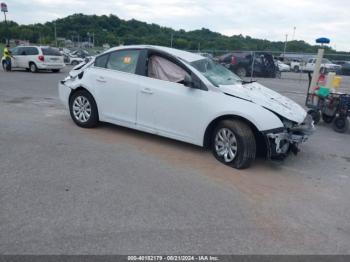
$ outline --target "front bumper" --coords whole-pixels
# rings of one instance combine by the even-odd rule
[[[290,128],[284,128],[276,130],[264,131],[265,140],[267,145],[267,157],[274,159],[279,159],[283,158],[287,156],[289,152],[294,152],[292,153],[297,154],[299,150],[298,146],[302,143],[306,142],[309,136],[313,133],[315,129],[313,121],[311,116],[308,114],[304,121],[300,125],[294,126]]]
[[[66,85],[65,86],[64,81],[60,81],[58,85],[58,89],[59,97],[61,101],[67,109],[68,107],[69,109],[69,97],[72,89]]]

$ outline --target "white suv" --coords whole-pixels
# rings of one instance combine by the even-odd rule
[[[12,68],[21,68],[26,69],[34,73],[40,70],[50,70],[54,72],[58,72],[65,66],[64,59],[60,52],[53,48],[46,46],[18,46],[11,50],[13,58],[11,60]],[[3,66],[6,60],[2,57],[2,64]]]
[[[165,47],[153,46],[125,46],[112,49],[84,64],[75,67],[67,78],[59,83],[59,91],[60,99],[69,110],[73,121],[79,126],[87,128],[96,126],[99,121],[107,122],[179,140],[201,146],[211,147],[215,156],[219,161],[236,168],[248,167],[255,158],[258,150],[265,153],[266,157],[277,158],[285,157],[290,150],[296,154],[298,145],[306,140],[313,130],[313,122],[301,106],[287,98],[255,82],[245,82],[229,70],[212,60],[199,55]]]

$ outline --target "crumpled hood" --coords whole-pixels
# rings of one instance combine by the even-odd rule
[[[298,104],[290,99],[256,82],[247,84],[225,85],[220,86],[220,90],[227,94],[247,100],[259,105],[276,113],[292,121],[299,123],[303,122],[307,114],[303,108]]]

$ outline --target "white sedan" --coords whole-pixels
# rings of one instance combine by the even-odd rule
[[[235,168],[244,168],[249,166],[255,158],[258,152],[264,153],[267,158],[284,158],[290,151],[297,153],[298,145],[306,140],[313,129],[313,122],[301,106],[287,98],[255,82],[244,82],[232,72],[211,60],[200,55],[165,47],[141,45],[113,48],[98,56],[86,64],[75,67],[70,73],[68,77],[59,83],[59,91],[60,99],[69,110],[73,120],[79,127],[90,128],[96,126],[100,121],[107,122],[163,136],[205,147],[211,148],[215,157],[220,161]]]
[[[289,65],[285,64],[282,62],[278,60],[276,60],[276,63],[280,72],[289,72],[291,69]]]

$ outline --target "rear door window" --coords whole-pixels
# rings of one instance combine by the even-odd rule
[[[41,48],[43,53],[43,55],[52,56],[61,56],[61,53],[59,52],[60,51],[53,48],[49,47],[45,48]]]
[[[119,50],[121,51],[117,51],[110,53],[106,68],[109,69],[125,72],[130,73],[135,73],[140,53],[140,50]]]

